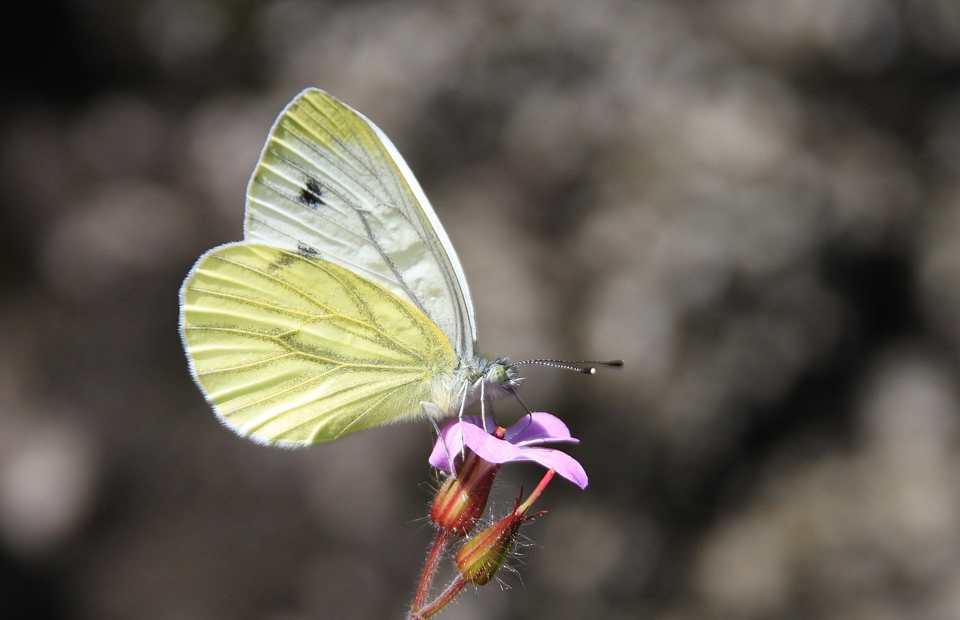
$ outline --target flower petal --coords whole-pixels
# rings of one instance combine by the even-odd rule
[[[472,449],[481,458],[492,463],[502,464],[517,459],[521,454],[521,448],[487,433],[478,426],[464,423],[461,427],[463,431],[463,438],[468,448]]]
[[[505,439],[511,443],[520,446],[524,446],[555,442],[562,442],[579,443],[579,440],[572,437],[566,425],[557,417],[545,412],[535,412],[522,418],[515,424],[508,429]]]
[[[535,462],[549,469],[554,469],[556,473],[569,480],[583,489],[588,485],[588,479],[585,471],[578,461],[558,450],[547,448],[526,447],[520,448],[521,456],[513,461],[530,461]]]
[[[519,448],[484,431],[481,427],[481,418],[477,416],[465,416],[462,423],[455,418],[447,422],[442,428],[429,459],[430,464],[441,471],[452,472],[452,463],[459,455],[464,444],[483,459],[489,462],[499,464],[505,463],[517,458],[520,454]]]
[[[429,458],[429,464],[437,469],[451,474],[453,470],[453,462],[460,449],[454,450],[452,446],[443,441],[441,435],[436,442]]]
[[[561,451],[547,448],[532,447],[532,445],[553,442],[580,442],[571,436],[567,427],[559,418],[545,412],[535,412],[523,418],[506,432],[506,440],[499,439],[485,431],[481,426],[482,420],[477,416],[465,416],[463,420],[451,419],[442,428],[429,460],[432,465],[441,471],[452,472],[454,464],[464,445],[483,459],[491,463],[502,464],[513,461],[532,461],[554,470],[559,474],[582,488],[587,487],[588,481],[584,468],[574,459]]]
[[[461,440],[462,436],[459,430],[460,419],[454,418],[447,421],[441,428],[440,435],[437,439],[434,447],[429,459],[430,464],[437,469],[451,473],[453,462],[461,451]],[[463,420],[467,421],[471,418],[466,416]]]

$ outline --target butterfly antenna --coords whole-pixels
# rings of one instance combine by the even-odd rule
[[[528,364],[545,366],[569,370],[591,375],[596,373],[596,366],[622,367],[624,364],[623,360],[615,360],[603,361],[589,360],[573,361],[546,359],[532,359],[511,364],[507,367],[510,368]]]

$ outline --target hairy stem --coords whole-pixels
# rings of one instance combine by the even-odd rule
[[[439,613],[442,609],[456,598],[456,597],[469,582],[461,576],[458,576],[444,591],[437,599],[428,605],[417,611],[413,611],[407,616],[407,620],[425,620]]]
[[[444,530],[440,530],[437,534],[429,553],[414,600],[411,606],[411,613],[409,617],[419,617],[415,615],[425,605],[441,558],[445,549],[448,536],[448,532]]]

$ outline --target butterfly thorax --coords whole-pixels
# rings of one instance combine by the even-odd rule
[[[457,368],[450,372],[437,376],[434,386],[434,397],[432,403],[422,403],[424,411],[431,417],[442,419],[455,416],[481,399],[491,400],[513,393],[522,381],[514,368],[506,364],[506,358],[490,359],[479,356],[461,360]]]

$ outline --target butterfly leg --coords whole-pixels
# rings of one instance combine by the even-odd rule
[[[485,381],[481,380],[480,385],[480,390],[481,418],[482,426],[485,431],[489,432],[487,426],[486,409],[485,386]]]
[[[463,421],[469,383],[470,382],[465,381],[461,390],[461,403],[458,418],[460,423],[459,427],[460,431],[461,447],[461,459],[466,460],[465,449],[465,443],[463,435]]]
[[[527,425],[521,430],[518,432],[522,432],[533,422],[532,416],[532,412],[530,409],[515,391],[513,394],[518,401],[526,412],[526,416],[528,420]]]
[[[515,398],[516,398],[523,408],[527,413],[527,415],[531,415],[532,413],[531,409],[530,409],[515,391],[511,392]]]

